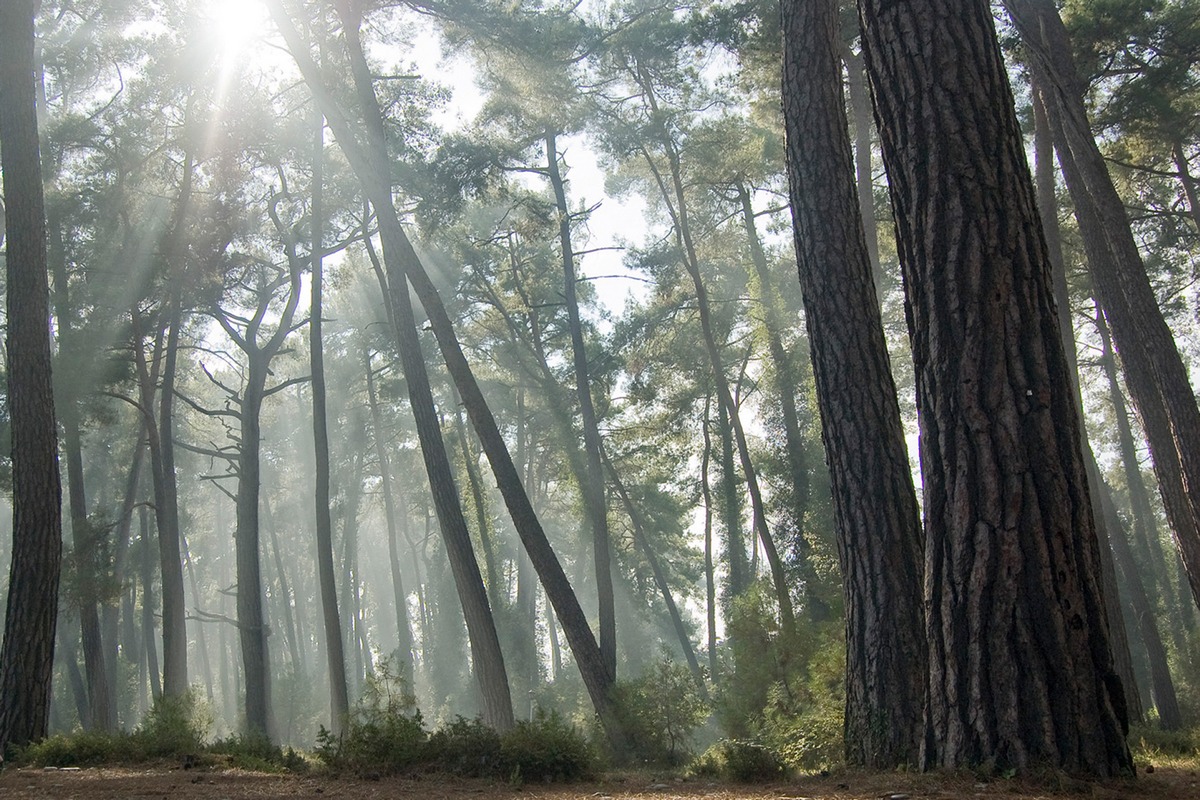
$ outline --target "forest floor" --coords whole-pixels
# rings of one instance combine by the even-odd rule
[[[691,800],[698,797],[719,800],[910,800],[964,798],[1003,798],[1007,800],[1082,797],[1110,800],[1153,798],[1164,800],[1193,800],[1200,797],[1200,783],[1195,762],[1155,767],[1152,774],[1142,774],[1145,765],[1140,765],[1137,779],[1091,783],[1060,777],[982,781],[969,773],[925,774],[841,772],[827,777],[802,778],[763,785],[733,785],[700,779],[659,778],[646,774],[612,775],[595,782],[575,784],[528,784],[520,787],[501,782],[457,779],[440,775],[371,779],[322,775],[268,774],[216,768],[188,769],[165,764],[147,768],[104,767],[76,769],[11,768],[0,774],[0,800],[44,799],[99,800],[104,797],[137,800],[259,800],[266,798],[305,798],[309,800],[378,800],[397,798],[429,798],[433,800],[582,800],[589,798],[620,800]]]

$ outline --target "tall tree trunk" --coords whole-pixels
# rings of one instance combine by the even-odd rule
[[[1144,710],[1135,673],[1113,558],[1116,539],[1123,539],[1125,533],[1117,516],[1106,514],[1102,498],[1107,498],[1107,491],[1083,424],[1085,416],[1078,369],[1078,361],[1059,226],[1055,171],[1053,161],[1053,137],[1041,95],[1034,91],[1035,192],[1051,270],[1051,285],[1057,308],[1059,331],[1077,415],[1079,419],[1080,449],[1084,459],[1101,560],[1102,584],[1116,670],[1125,689],[1127,711],[1130,722],[1142,722]]]
[[[700,665],[688,632],[673,596],[668,578],[648,537],[642,516],[607,454],[602,452],[604,463],[629,517],[636,544],[642,551],[650,567],[654,581],[663,599],[670,621],[688,665],[699,695],[707,701],[709,694]]]
[[[146,507],[142,505],[139,509],[139,537],[141,542],[143,555],[140,572],[142,588],[142,640],[144,647],[144,657],[150,682],[152,702],[157,702],[163,695],[163,687],[160,678],[157,650],[155,646],[155,623],[154,606],[152,601],[154,577],[153,545],[150,536],[150,525]]]
[[[1185,487],[1200,487],[1200,408],[1189,383],[1187,371],[1157,301],[1126,214],[1090,128],[1084,103],[1085,87],[1073,63],[1068,35],[1053,0],[1005,0],[1006,8],[1025,45],[1034,81],[1045,95],[1048,110],[1056,129],[1056,145],[1078,216],[1095,288],[1112,326],[1112,334],[1128,376],[1128,384],[1139,413],[1146,419],[1146,408],[1158,401],[1165,411],[1167,426],[1162,440],[1153,435],[1150,424],[1145,424],[1156,463],[1168,448],[1176,452]],[[1200,605],[1200,491],[1184,491],[1185,507],[1168,511],[1191,516],[1190,524],[1182,520],[1172,522],[1196,602]]]
[[[1124,692],[1115,672],[1101,587],[1099,548],[1079,441],[1079,428],[1053,300],[1048,260],[1012,97],[988,5],[984,0],[862,0],[863,41],[896,221],[917,380],[926,539],[926,600],[929,665],[923,766],[948,768],[985,763],[1025,770],[1041,763],[1088,775],[1131,774]]]
[[[197,626],[196,631],[196,637],[201,659],[201,665],[204,672],[205,680],[206,698],[211,704],[214,696],[214,677],[207,642],[207,637],[204,632],[203,626]],[[193,563],[188,545],[187,538],[181,533],[180,542],[183,559],[192,593],[193,603],[198,605],[201,597]]]
[[[116,585],[125,587],[128,568],[128,556],[132,526],[133,513],[141,486],[142,467],[146,448],[145,421],[139,417],[136,437],[115,530],[112,576]],[[128,593],[122,590],[120,600],[104,605],[102,622],[106,664],[109,668],[107,674],[109,697],[118,698],[118,668],[120,625],[120,617],[132,611]],[[134,648],[128,647],[125,654],[134,652]]]
[[[280,550],[277,531],[269,500],[264,497],[261,501],[261,508],[270,542],[272,557],[279,585],[278,605],[284,619],[289,657],[294,675],[303,686],[308,683],[307,664],[303,658],[293,610],[292,595],[287,579],[283,557]]]
[[[811,548],[805,529],[805,518],[810,492],[806,449],[801,429],[796,401],[799,385],[793,359],[783,345],[783,332],[786,328],[778,303],[770,268],[757,227],[751,192],[744,181],[739,180],[736,184],[743,225],[746,231],[759,288],[759,300],[763,310],[763,322],[773,369],[773,388],[780,408],[792,496],[792,508],[796,530],[796,557],[800,573],[806,585],[805,604],[810,617],[818,622],[828,619],[829,606],[811,590],[816,579],[810,559]]]
[[[62,542],[61,491],[51,372],[45,218],[34,88],[34,16],[38,4],[33,0],[13,0],[0,4],[0,146],[6,215],[7,403],[11,428],[13,536],[3,643],[0,647],[0,751],[44,738],[48,722]]]
[[[260,556],[260,494],[261,412],[270,357],[258,351],[248,353],[247,378],[240,400],[240,422],[237,476],[235,544],[236,578],[236,613],[245,682],[244,712],[249,735],[272,738],[276,735],[270,723],[270,668]]]
[[[357,37],[350,46],[356,82],[367,126],[368,146],[359,144],[355,127],[341,114],[337,101],[326,86],[278,0],[269,0],[268,6],[300,70],[318,98],[337,139],[379,214],[391,294],[408,303],[406,280],[410,281],[426,311],[446,364],[463,400],[518,532],[567,635],[590,698],[608,734],[620,748],[623,737],[613,709],[611,694],[613,679],[604,666],[597,644],[572,588],[525,493],[503,437],[463,353],[446,310],[437,291],[416,254],[400,222],[387,183],[379,179],[387,174],[388,159],[381,114]]]
[[[414,690],[414,665],[413,638],[408,615],[407,601],[399,555],[398,528],[400,524],[408,525],[406,504],[401,504],[402,523],[397,517],[390,465],[384,440],[382,417],[378,402],[370,353],[365,347],[363,352],[368,394],[368,403],[373,426],[376,457],[380,476],[388,538],[388,549],[392,580],[397,629],[397,651],[401,660],[400,671],[410,692]]]
[[[867,252],[877,297],[883,297],[884,279],[878,241],[878,224],[875,216],[872,135],[873,126],[871,100],[866,80],[864,59],[861,53],[856,53],[847,45],[843,45],[840,54],[846,68],[849,99],[854,128],[854,158],[856,178],[856,192]]]
[[[838,7],[835,0],[784,0],[784,113],[795,238],[827,462],[830,472],[839,555],[845,588],[847,661],[845,737],[847,761],[880,770],[917,763],[920,748],[925,660],[922,603],[922,531],[872,271],[859,214],[838,55]]]
[[[704,561],[706,592],[706,613],[708,654],[710,674],[715,682],[718,678],[719,662],[717,647],[716,607],[717,603],[713,540],[713,500],[709,479],[709,467],[711,459],[710,413],[711,395],[706,395],[704,415],[701,424],[703,439],[703,447],[701,457],[700,486],[704,509]]]
[[[571,341],[576,392],[583,433],[586,480],[579,486],[592,530],[594,564],[598,599],[598,628],[601,656],[612,678],[617,676],[615,600],[612,570],[612,549],[608,525],[604,475],[601,464],[601,439],[592,394],[588,360],[577,296],[577,278],[571,228],[571,214],[567,199],[565,182],[558,163],[557,132],[549,128],[544,139],[548,177],[554,194],[559,226],[559,241],[564,282],[564,296]]]
[[[681,158],[673,141],[664,136],[661,143],[668,161],[669,177],[663,176],[648,149],[643,145],[643,154],[669,210],[676,242],[683,256],[683,264],[693,284],[704,344],[719,405],[727,415],[750,500],[753,529],[762,546],[771,572],[783,630],[791,633],[795,628],[794,610],[782,559],[778,552],[768,526],[763,498],[747,440],[725,370],[712,317],[708,293],[701,274],[699,261],[691,229],[691,223],[682,174]],[[658,111],[652,88],[643,81],[642,86],[654,112]]]
[[[315,519],[318,575],[329,677],[331,731],[338,736],[349,713],[349,701],[332,551],[332,522],[330,512],[330,472],[323,342],[323,236],[324,222],[323,207],[324,119],[318,110],[313,143],[313,169],[311,246],[312,264],[309,333],[310,368],[312,388],[312,417],[315,454]]]

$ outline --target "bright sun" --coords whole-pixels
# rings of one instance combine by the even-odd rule
[[[256,39],[262,35],[268,26],[268,17],[264,5],[257,0],[211,0],[203,4],[201,13],[207,20],[225,57],[236,57],[252,46]]]

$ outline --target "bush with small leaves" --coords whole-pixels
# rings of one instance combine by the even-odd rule
[[[555,712],[546,713],[540,709],[532,721],[518,722],[513,729],[501,735],[499,775],[513,781],[571,781],[585,779],[593,774],[596,762],[595,753],[580,731],[566,722]]]
[[[500,767],[501,753],[501,736],[493,729],[485,725],[479,719],[467,720],[460,716],[455,721],[431,734],[428,740],[426,748],[430,761],[443,771],[452,774],[471,777],[480,777],[494,775]]]
[[[784,776],[785,768],[778,755],[771,749],[761,743],[743,740],[722,740],[712,746],[692,764],[689,773],[698,777],[716,777],[739,782],[764,782],[778,779]]]

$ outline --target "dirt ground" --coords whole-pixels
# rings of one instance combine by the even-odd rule
[[[676,800],[746,800],[764,798],[779,800],[921,800],[925,798],[1004,798],[1008,800],[1034,800],[1038,798],[1086,797],[1107,800],[1158,798],[1162,800],[1194,800],[1200,797],[1200,778],[1195,770],[1163,765],[1132,780],[1093,784],[1059,777],[1037,780],[1001,780],[986,782],[965,774],[869,774],[849,772],[759,786],[734,786],[706,781],[636,775],[613,776],[590,784],[513,786],[505,783],[459,780],[442,776],[415,776],[379,779],[250,773],[237,770],[194,769],[160,765],[153,768],[9,769],[0,774],[0,800],[127,798],[131,800],[257,800],[264,798],[306,798],[310,800],[367,800],[401,798],[512,800],[582,800],[589,798]]]

